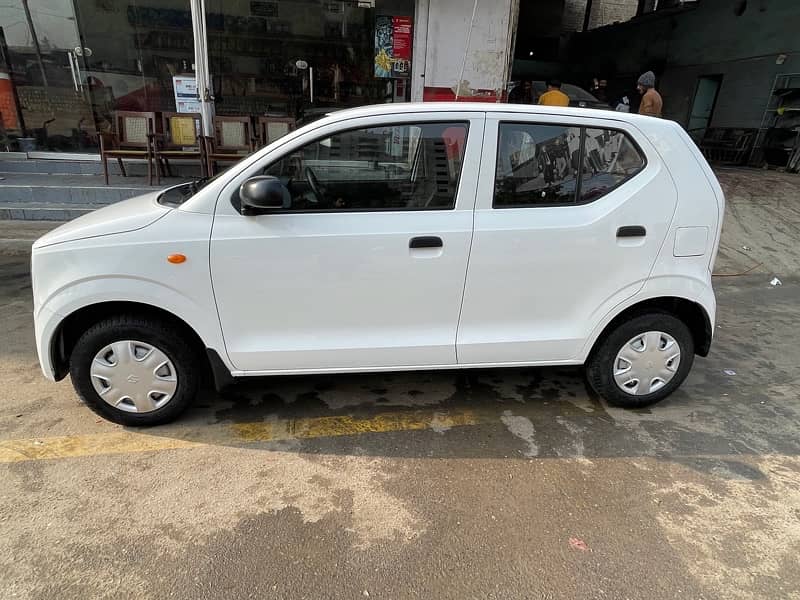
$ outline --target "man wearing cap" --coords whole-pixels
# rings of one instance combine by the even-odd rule
[[[569,107],[570,97],[561,91],[561,81],[554,79],[552,79],[547,82],[547,91],[540,95],[538,105],[556,106]]]
[[[642,97],[639,110],[639,114],[660,117],[662,116],[663,101],[661,96],[655,89],[655,74],[651,71],[647,71],[640,76],[637,82],[637,88]]]

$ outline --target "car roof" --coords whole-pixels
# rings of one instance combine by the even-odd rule
[[[458,113],[470,112],[493,113],[513,113],[592,118],[625,122],[644,125],[649,128],[670,127],[676,125],[672,121],[637,114],[587,108],[546,106],[542,105],[476,102],[429,102],[411,103],[386,103],[339,110],[314,123],[316,125],[339,122],[344,119],[362,117],[416,113],[438,112],[445,113],[449,112]]]

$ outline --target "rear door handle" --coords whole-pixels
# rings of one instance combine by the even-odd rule
[[[420,236],[411,238],[409,244],[409,248],[438,248],[443,247],[443,242],[441,238],[437,236]]]
[[[643,226],[624,226],[618,228],[616,236],[617,238],[630,237],[646,237],[646,228]]]

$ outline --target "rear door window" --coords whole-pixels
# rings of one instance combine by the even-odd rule
[[[524,123],[500,123],[494,201],[494,207],[518,207],[574,203],[576,196],[576,175],[579,163],[580,145],[580,128],[567,126]]]
[[[599,199],[640,172],[646,164],[643,154],[627,134],[619,130],[548,124],[501,122],[499,126],[495,185],[493,207],[498,208],[512,208],[583,204]]]

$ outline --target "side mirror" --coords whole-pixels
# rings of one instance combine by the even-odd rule
[[[275,176],[254,176],[244,182],[240,187],[239,192],[243,214],[253,214],[262,210],[290,208],[291,204],[291,196],[288,190]]]

